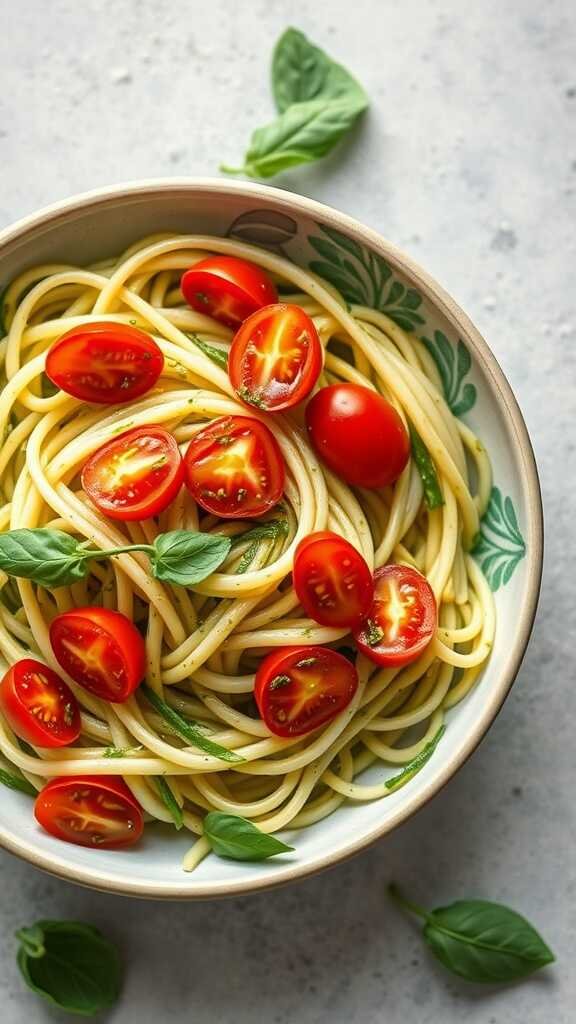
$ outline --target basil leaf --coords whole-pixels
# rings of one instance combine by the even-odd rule
[[[272,86],[276,105],[279,111],[283,112],[292,104],[321,99],[327,101],[338,100],[355,96],[361,110],[368,105],[367,97],[361,86],[343,66],[335,62],[323,51],[311,43],[301,31],[289,27],[279,39],[274,50],[272,62]]]
[[[249,568],[257,554],[262,539],[277,539],[278,537],[287,535],[288,531],[288,523],[286,519],[278,519],[276,520],[271,520],[242,534],[232,538],[232,547],[242,542],[247,542],[248,546],[244,552],[240,560],[236,569],[236,574],[244,574]]]
[[[314,100],[292,105],[273,122],[254,131],[245,159],[245,166],[238,170],[221,167],[227,173],[244,173],[253,177],[267,178],[293,166],[314,161],[326,155],[352,126],[364,107],[359,107],[357,98],[344,98],[334,101]]]
[[[11,789],[22,792],[28,795],[35,797],[37,796],[37,790],[23,777],[14,775],[0,768],[0,783]]]
[[[160,535],[154,540],[153,551],[150,556],[153,575],[159,580],[183,586],[191,586],[205,579],[219,567],[228,555],[231,545],[230,538],[224,536],[184,530],[174,530]]]
[[[189,743],[209,754],[227,762],[244,762],[244,758],[232,751],[213,742],[206,737],[196,722],[192,722],[184,718],[161,698],[149,687],[145,684],[141,684],[139,690],[178,735],[185,739]]]
[[[416,774],[417,774],[432,756],[440,740],[445,732],[444,724],[435,735],[413,759],[405,765],[403,769],[396,775],[385,781],[385,785],[387,789],[398,789],[412,778]]]
[[[79,922],[53,921],[40,921],[34,925],[16,933],[21,944],[17,954],[17,963],[27,985],[44,999],[68,1013],[92,1016],[113,1006],[119,996],[121,985],[121,968],[117,950],[97,929]]]
[[[425,444],[413,425],[409,423],[409,428],[413,458],[422,481],[425,503],[430,510],[444,505],[444,501],[434,463]]]
[[[507,906],[483,900],[459,901],[431,912],[427,912],[404,898],[393,884],[388,893],[401,906],[425,919],[423,934],[434,955],[451,972],[469,981],[481,983],[503,983],[520,979],[553,962],[556,958],[540,935],[526,919]]]
[[[228,354],[226,350],[213,346],[199,338],[196,334],[191,333],[187,335],[205,355],[209,358],[217,365],[226,370],[228,367]]]
[[[288,846],[273,836],[262,832],[250,821],[239,816],[218,812],[208,812],[203,821],[204,833],[214,851],[218,856],[243,861],[260,861],[281,853],[293,851],[293,847]]]
[[[0,568],[10,575],[30,579],[44,587],[57,587],[70,584],[85,578],[87,574],[86,554],[77,540],[63,531],[41,528],[34,529],[17,529],[0,534]]]
[[[167,781],[162,777],[157,777],[155,781],[158,791],[162,799],[172,818],[175,828],[179,831],[183,826],[184,822],[182,809],[178,803]]]

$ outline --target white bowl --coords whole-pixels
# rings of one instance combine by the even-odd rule
[[[507,535],[505,547],[486,521],[483,528],[486,540],[481,558],[495,593],[498,620],[495,644],[489,663],[471,694],[448,715],[446,733],[430,761],[409,784],[378,802],[346,806],[316,825],[296,833],[297,853],[254,865],[209,857],[189,876],[179,866],[191,838],[159,826],[151,830],[136,850],[117,852],[90,850],[60,842],[40,830],[34,821],[29,797],[3,789],[0,842],[7,850],[60,877],[106,891],[160,898],[205,898],[258,890],[305,877],[356,853],[406,820],[437,793],[477,746],[499,710],[517,674],[530,633],[537,602],[542,564],[542,512],[536,467],[526,427],[510,387],[485,341],[450,296],[410,259],[375,232],[339,212],[302,197],[260,185],[213,180],[163,179],[116,186],[84,194],[54,205],[0,232],[0,285],[5,285],[26,267],[46,262],[88,263],[120,251],[138,238],[161,231],[230,235],[278,250],[295,262],[334,277],[338,273],[318,250],[327,251],[318,239],[351,242],[384,258],[391,272],[382,307],[429,339],[442,365],[452,405],[481,437],[493,460],[495,488],[491,508]],[[401,294],[389,291],[395,281],[405,286]]]

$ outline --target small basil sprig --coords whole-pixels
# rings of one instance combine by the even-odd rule
[[[100,559],[127,552],[144,551],[149,555],[152,575],[162,581],[183,586],[191,586],[203,580],[218,568],[228,555],[231,545],[230,538],[220,535],[182,530],[177,530],[158,535],[152,544],[137,544],[102,550],[91,548],[63,531],[42,528],[13,530],[0,534],[0,568],[9,575],[30,579],[37,584],[52,588],[71,584],[88,576],[88,564],[91,559]]]
[[[243,542],[248,544],[236,568],[236,574],[244,574],[249,568],[257,554],[262,540],[269,539],[276,540],[280,537],[287,535],[289,529],[287,518],[270,520],[254,528],[232,538],[232,545],[235,546]]]
[[[208,343],[199,338],[194,332],[187,335],[202,352],[218,366],[226,370],[228,367],[228,354],[226,350],[219,348]]]
[[[403,897],[396,885],[391,884],[388,891],[391,897],[400,907],[424,918],[423,936],[437,959],[451,972],[469,981],[484,983],[501,983],[510,982],[526,976],[555,961],[554,955],[533,926],[518,913],[503,905],[481,900],[458,901],[450,905],[428,912]]]
[[[166,780],[162,776],[155,778],[155,783],[161,798],[171,816],[175,829],[180,830],[183,826],[184,822],[182,809],[178,803],[170,786]]]
[[[284,852],[291,852],[294,848],[285,844],[272,835],[263,832],[249,820],[239,816],[216,811],[208,813],[203,820],[204,834],[214,851],[218,856],[241,861],[260,861]]]
[[[435,466],[428,450],[421,437],[413,425],[409,423],[409,428],[411,443],[412,455],[422,481],[425,503],[430,510],[434,509],[443,505],[444,501]]]
[[[146,684],[141,684],[138,692],[144,695],[157,712],[161,715],[173,731],[188,742],[207,753],[224,761],[237,763],[245,761],[243,757],[212,741],[206,736],[197,723],[186,719],[167,703],[151,688]]]
[[[70,921],[40,921],[33,925],[21,929],[15,934],[21,943],[16,959],[27,986],[53,1005],[69,1013],[92,1016],[112,1007],[118,998],[121,986],[122,972],[117,950],[96,928],[83,923]]]
[[[274,95],[279,114],[276,120],[253,132],[243,168],[220,167],[223,172],[232,174],[243,173],[253,177],[270,177],[292,166],[313,161],[326,155],[352,126],[368,105],[367,95],[357,81],[340,65],[334,62],[321,50],[310,43],[302,33],[290,28],[282,36],[275,47],[272,66],[272,79]]]
[[[22,792],[30,796],[36,797],[37,793],[36,789],[30,784],[26,778],[14,775],[0,768],[0,783],[13,790]]]
[[[392,790],[400,788],[414,777],[432,756],[440,740],[445,732],[445,727],[443,724],[434,736],[414,758],[406,764],[400,772],[386,781],[385,785],[387,789]]]

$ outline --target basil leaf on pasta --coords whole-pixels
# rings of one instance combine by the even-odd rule
[[[68,1013],[92,1016],[112,1007],[118,999],[121,987],[122,973],[117,949],[96,928],[79,922],[67,921],[40,921],[33,925],[19,930],[16,935],[20,942],[17,958],[19,969],[28,987],[47,1001]]]
[[[272,60],[272,87],[277,109],[282,113],[292,104],[321,99],[325,101],[338,100],[355,96],[360,109],[367,107],[367,98],[361,86],[345,68],[331,59],[323,50],[311,43],[301,31],[290,27],[282,35],[276,44]]]
[[[217,365],[226,370],[228,367],[228,354],[226,350],[218,348],[200,339],[195,333],[187,335],[203,353]]]
[[[87,574],[86,555],[76,539],[63,531],[41,528],[33,529],[23,528],[0,533],[0,568],[9,575],[30,579],[39,584],[48,587],[57,587],[70,584],[85,578]]]
[[[440,740],[445,732],[445,726],[443,725],[429,742],[424,747],[421,752],[408,762],[400,772],[386,781],[385,784],[386,788],[391,790],[400,788],[417,774],[432,756]]]
[[[224,761],[231,762],[244,762],[244,758],[237,754],[208,739],[197,723],[187,720],[161,698],[147,684],[141,684],[139,690],[176,733],[188,742],[205,752]]]
[[[177,801],[171,788],[167,781],[163,777],[159,776],[154,780],[160,796],[171,816],[175,829],[180,830],[183,826],[184,822],[182,809]]]
[[[419,434],[413,425],[409,423],[409,428],[411,443],[412,455],[422,481],[425,503],[430,510],[442,506],[444,501],[435,466],[427,448]]]
[[[272,835],[263,832],[250,821],[239,816],[216,811],[207,814],[203,820],[204,834],[217,856],[243,861],[260,861],[284,852],[291,852],[294,848],[285,844]]]
[[[231,545],[230,538],[225,536],[184,530],[177,530],[159,535],[155,540],[150,556],[153,575],[159,580],[185,586],[191,586],[205,579],[219,567],[228,555]]]
[[[30,796],[36,797],[37,793],[36,789],[24,777],[14,775],[1,768],[0,771],[0,783],[13,790],[22,792]]]

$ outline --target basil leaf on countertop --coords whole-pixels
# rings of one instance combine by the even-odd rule
[[[360,110],[367,106],[367,98],[361,86],[345,68],[331,59],[325,52],[311,43],[303,33],[291,26],[282,35],[276,44],[272,60],[272,85],[275,102],[279,113],[284,112],[290,105],[318,99],[329,101],[356,96]]]
[[[231,539],[223,535],[213,534],[183,530],[175,530],[160,535],[154,540],[153,551],[150,556],[153,575],[160,580],[184,586],[190,586],[203,580],[217,569],[227,557],[231,547]]]
[[[554,955],[534,927],[518,913],[504,905],[482,900],[458,901],[450,905],[428,912],[403,897],[396,886],[391,884],[388,893],[399,906],[425,919],[423,935],[436,958],[451,972],[469,981],[481,983],[504,983],[520,979],[553,962]]]
[[[285,844],[272,835],[263,832],[252,822],[239,816],[216,811],[207,813],[203,820],[204,833],[215,853],[219,856],[241,861],[260,861],[284,852],[291,852],[294,848]]]
[[[409,429],[412,453],[413,458],[421,478],[426,506],[431,510],[440,507],[445,503],[440,486],[434,462],[423,440],[413,425],[409,423]]]
[[[20,929],[15,936],[21,941],[16,960],[28,987],[50,1003],[69,1013],[92,1016],[113,1006],[117,1000],[120,992],[122,971],[117,950],[96,928],[79,922],[67,921],[40,921],[29,927]]]

